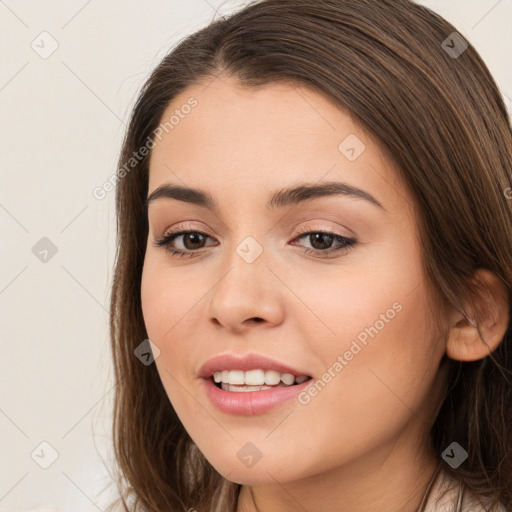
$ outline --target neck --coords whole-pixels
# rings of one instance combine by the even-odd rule
[[[339,512],[363,512],[389,510],[400,512],[418,512],[429,485],[438,467],[439,461],[436,456],[425,449],[411,457],[411,452],[396,439],[378,453],[373,452],[371,462],[367,454],[359,460],[323,473],[291,482],[279,482],[273,475],[274,483],[249,486],[242,486],[238,501],[237,512],[266,512],[277,510],[284,512],[302,510],[310,512],[321,512],[327,510],[335,510]]]

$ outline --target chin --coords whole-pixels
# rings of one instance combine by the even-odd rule
[[[241,469],[237,468],[232,468],[225,473],[221,473],[226,479],[237,484],[246,485],[257,485],[270,484],[274,485],[277,479],[282,483],[282,474],[279,478],[280,472],[277,470],[268,470],[268,473],[263,467],[258,470],[254,468]]]
[[[222,461],[218,459],[208,459],[216,471],[229,481],[239,484],[246,485],[275,484],[276,480],[283,482],[291,481],[302,478],[304,475],[297,474],[295,466],[294,472],[290,475],[290,465],[283,462],[277,462],[274,460],[268,460],[264,461],[264,456],[251,466],[247,466],[236,456],[234,460],[231,458],[227,459],[223,456]]]

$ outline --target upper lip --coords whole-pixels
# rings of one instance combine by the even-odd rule
[[[211,377],[214,372],[225,370],[239,370],[246,371],[255,369],[272,370],[282,373],[288,373],[297,376],[309,376],[309,374],[296,369],[285,364],[262,355],[256,354],[246,354],[238,356],[231,354],[220,354],[211,358],[203,364],[199,371],[199,376],[206,379]]]

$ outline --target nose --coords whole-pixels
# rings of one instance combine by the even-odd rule
[[[267,266],[268,262],[264,251],[255,261],[248,263],[234,250],[233,255],[228,261],[227,269],[212,290],[209,306],[209,319],[217,328],[222,327],[230,332],[240,334],[258,324],[267,324],[267,326],[276,326],[283,322],[284,310],[283,301],[285,297],[282,283]]]

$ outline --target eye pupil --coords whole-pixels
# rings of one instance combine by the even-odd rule
[[[310,235],[310,241],[312,246],[316,249],[320,250],[328,248],[330,248],[332,244],[333,238],[333,237],[325,233],[317,233]],[[317,245],[317,241],[320,241],[320,246]],[[326,242],[325,241],[326,237],[330,241]]]
[[[194,239],[197,243],[199,240],[199,245],[203,242],[204,242],[204,236],[199,233],[193,232],[191,233],[187,233],[183,235],[183,240],[184,246],[188,249],[192,250],[195,249],[200,248],[202,247],[198,246],[194,245]],[[185,242],[189,239],[192,239],[192,246],[191,246]]]

